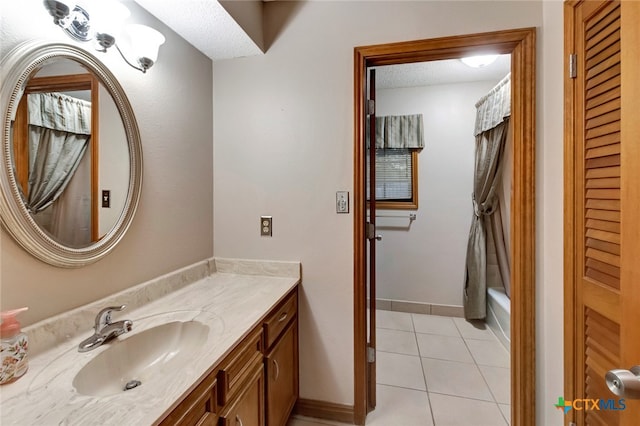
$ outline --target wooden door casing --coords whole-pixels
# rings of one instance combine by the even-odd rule
[[[536,232],[535,217],[536,61],[536,28],[526,28],[359,47],[354,48],[354,296],[354,402],[353,423],[364,424],[367,412],[367,322],[366,261],[365,217],[366,203],[365,188],[366,174],[364,145],[365,127],[366,72],[369,67],[457,58],[478,54],[489,49],[499,53],[510,53],[512,65],[512,112],[514,161],[511,220],[512,281],[511,342],[511,419],[514,426],[536,425],[535,300],[535,236]]]
[[[20,100],[17,110],[14,124],[15,168],[17,185],[21,187],[24,197],[28,196],[29,161],[29,123],[28,116],[27,95],[33,93],[61,92],[70,91],[89,91],[91,101],[91,136],[89,142],[89,155],[91,155],[91,241],[96,242],[102,238],[99,231],[99,206],[101,199],[98,194],[99,188],[100,152],[99,148],[100,138],[99,124],[100,120],[100,83],[96,75],[88,74],[76,74],[36,77],[30,79],[25,88],[25,94]]]

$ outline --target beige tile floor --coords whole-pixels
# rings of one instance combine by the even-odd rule
[[[491,331],[482,325],[473,325],[463,319],[437,316],[387,311],[377,311],[377,409],[368,415],[366,424],[372,426],[509,426],[510,406],[510,388],[509,355]],[[292,417],[287,426],[321,426],[342,424],[322,420],[299,417]]]

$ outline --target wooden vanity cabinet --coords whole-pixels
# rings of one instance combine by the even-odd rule
[[[257,326],[238,344],[229,353],[195,389],[181,401],[175,409],[160,422],[161,426],[177,425],[182,426],[285,426],[298,396],[298,345],[297,286],[276,308],[269,312],[262,323]]]
[[[267,426],[285,426],[298,397],[298,342],[297,319],[294,319],[283,333],[281,338],[268,353],[265,359],[266,371]]]
[[[298,397],[298,333],[297,310],[297,291],[293,291],[274,311],[272,315],[268,316],[264,323],[265,335],[266,400],[267,426],[285,426]]]

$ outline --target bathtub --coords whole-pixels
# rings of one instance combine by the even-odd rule
[[[487,317],[486,322],[507,350],[510,351],[510,300],[503,289],[491,287],[487,289]]]

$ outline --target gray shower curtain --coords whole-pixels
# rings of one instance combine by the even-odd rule
[[[473,198],[473,205],[474,211],[467,250],[465,286],[464,291],[464,310],[466,319],[484,319],[486,315],[486,251],[487,231],[491,229],[491,215],[498,209],[498,199],[497,192],[501,169],[501,161],[509,125],[509,120],[507,119],[495,127],[476,136],[476,151]]]
[[[87,148],[91,134],[91,103],[58,93],[35,93],[28,96],[29,132],[29,185],[28,198],[25,203],[29,211],[35,214],[43,210],[53,203],[62,194],[78,166]]]
[[[499,210],[499,200],[498,193],[501,180],[502,165],[506,141],[509,132],[510,100],[510,75],[507,75],[501,82],[476,104],[477,111],[476,124],[476,147],[472,206],[474,211],[467,248],[465,279],[463,297],[465,319],[486,319],[487,262],[487,232],[491,232],[496,246],[498,261],[501,265],[500,272],[505,288],[509,285],[508,266],[504,265],[505,257],[504,238],[496,232],[494,213]]]

